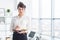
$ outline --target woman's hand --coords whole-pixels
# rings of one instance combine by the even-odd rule
[[[27,31],[26,31],[22,31],[17,33],[22,34],[27,33]]]
[[[20,30],[20,28],[21,27],[17,26],[15,28],[16,32],[18,30]]]

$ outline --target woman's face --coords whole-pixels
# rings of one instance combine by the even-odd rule
[[[25,8],[23,8],[19,7],[18,10],[18,11],[20,15],[24,14]]]

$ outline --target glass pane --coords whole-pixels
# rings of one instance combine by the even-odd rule
[[[51,37],[46,35],[42,35],[41,38],[41,40],[51,40]]]
[[[42,35],[49,35],[50,37],[51,33],[51,20],[41,20],[41,25],[40,23],[42,31]]]
[[[31,30],[38,32],[36,31],[38,31],[39,21],[37,20],[33,20],[32,18],[32,20],[31,27],[32,25]]]
[[[54,27],[55,31],[59,31],[60,29],[60,20],[54,20]]]
[[[54,12],[54,18],[60,18],[60,0],[55,0]]]
[[[60,38],[54,38],[54,40],[60,40]]]
[[[41,23],[40,26],[41,24],[42,34],[48,35],[51,35],[51,20],[41,20]]]
[[[43,31],[50,31],[51,29],[51,20],[41,20],[41,26]]]
[[[54,20],[54,31],[55,35],[54,36],[60,37],[60,20]]]
[[[39,8],[40,12],[39,10],[40,14],[40,18],[51,18],[51,0],[40,0],[40,10]]]
[[[55,36],[54,34],[54,36],[60,38],[60,31],[54,31]]]

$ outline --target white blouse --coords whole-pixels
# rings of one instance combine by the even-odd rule
[[[16,26],[19,26],[21,31],[22,28],[23,29],[28,29],[30,24],[28,23],[30,22],[28,17],[24,16],[20,17],[18,16],[16,16],[12,18],[11,25],[11,32],[13,28],[14,30]]]

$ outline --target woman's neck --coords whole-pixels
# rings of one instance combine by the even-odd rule
[[[19,17],[22,17],[24,15],[18,14]]]

